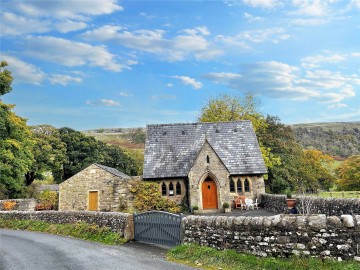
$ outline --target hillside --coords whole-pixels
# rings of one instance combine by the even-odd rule
[[[322,123],[300,124],[296,124],[291,126],[294,130],[297,141],[306,149],[317,149],[322,151],[327,154],[342,158],[345,158],[352,155],[360,155],[360,122],[334,122],[332,123]]]
[[[291,125],[295,133],[297,141],[306,149],[318,149],[330,155],[343,159],[349,156],[360,154],[360,122],[333,122],[331,123],[321,123],[299,124]],[[84,133],[97,139],[107,143],[119,146],[126,149],[135,149],[144,150],[145,135],[145,128],[115,128],[107,129],[102,128],[98,129],[84,131]]]

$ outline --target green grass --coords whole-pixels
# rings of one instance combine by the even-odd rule
[[[7,229],[20,230],[24,230],[42,232],[53,234],[69,236],[81,239],[100,243],[108,245],[119,245],[124,243],[127,241],[125,239],[121,238],[119,234],[111,231],[108,227],[100,227],[94,224],[89,224],[82,222],[71,224],[53,224],[41,221],[23,220],[14,220],[0,219],[0,228]]]
[[[240,254],[233,250],[220,251],[209,247],[204,247],[194,244],[187,244],[185,245],[178,246],[168,251],[167,258],[172,261],[189,265],[205,269],[215,269],[232,270],[239,269],[264,270],[268,269],[279,270],[285,269],[298,270],[312,269],[321,270],[329,269],[336,270],[360,270],[360,263],[354,261],[340,262],[332,260],[324,260],[308,257],[298,257],[294,256],[288,259],[274,258],[273,257],[259,258],[255,256],[247,254]]]
[[[320,197],[329,198],[360,198],[360,191],[340,191],[338,192],[321,192],[317,195]]]

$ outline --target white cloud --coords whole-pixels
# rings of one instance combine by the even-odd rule
[[[319,64],[324,63],[337,63],[345,60],[346,59],[346,55],[340,54],[334,54],[330,52],[329,51],[328,55],[318,55],[306,57],[301,59],[302,65],[303,67],[308,68],[314,68],[319,67]]]
[[[249,13],[246,13],[246,11],[243,15],[243,16],[247,21],[252,22],[259,21],[263,20],[263,18],[258,16],[255,16]]]
[[[39,20],[26,18],[9,12],[5,12],[0,14],[1,28],[1,35],[17,35],[36,32],[39,33],[43,33],[49,31],[51,28],[51,23],[48,21],[41,21]]]
[[[172,83],[168,83],[169,84],[165,84],[167,85],[165,86],[170,88],[174,86]]]
[[[328,106],[327,108],[332,109],[334,109],[347,107],[349,106],[346,104],[340,103],[336,103],[338,104],[333,104]]]
[[[301,18],[303,19],[291,19],[290,22],[292,24],[302,26],[309,26],[320,25],[328,23],[329,21],[328,19],[320,18],[305,18],[307,19]]]
[[[91,15],[97,15],[110,14],[114,12],[124,10],[120,5],[118,5],[116,0],[87,1],[83,0],[63,0],[41,1],[24,1],[17,1],[12,5],[16,10],[21,12],[30,16],[39,17],[53,17],[57,18],[78,19],[83,19],[84,16]]]
[[[197,81],[194,79],[190,77],[186,76],[172,76],[170,77],[178,79],[185,85],[189,85],[193,87],[195,89],[201,89],[203,86],[201,82]]]
[[[44,72],[41,69],[34,65],[25,62],[15,57],[14,57],[7,55],[1,54],[1,58],[8,62],[8,69],[12,72],[14,79],[15,82],[22,82],[39,85],[43,82],[46,76]]]
[[[86,103],[87,105],[96,106],[114,107],[122,106],[120,104],[120,103],[110,99],[100,99],[102,100],[93,101],[87,100]]]
[[[124,91],[122,91],[118,94],[123,97],[128,97],[132,96],[132,94]]]
[[[97,66],[109,71],[119,72],[129,67],[123,64],[120,64],[115,61],[115,55],[108,52],[104,46],[92,46],[88,44],[79,42],[75,42],[60,38],[45,36],[39,36],[37,37],[28,37],[25,52],[29,56],[67,66],[82,66],[84,65]]]
[[[69,20],[65,20],[65,21],[60,22],[56,24],[56,27],[59,32],[64,33],[69,33],[67,32],[75,31],[83,29],[87,27],[87,24],[84,22],[73,21]]]
[[[309,16],[319,17],[328,15],[329,14],[329,10],[328,3],[333,1],[321,0],[323,1],[317,0],[293,0],[293,5],[298,8],[298,9],[290,14]]]
[[[246,31],[242,32],[234,36],[226,36],[218,35],[216,39],[223,42],[226,44],[234,46],[239,46],[248,50],[250,47],[249,43],[261,43],[268,42],[277,43],[283,40],[286,40],[290,38],[290,35],[285,32],[287,31],[283,28],[270,28],[266,29]]]
[[[243,0],[243,3],[249,6],[256,8],[273,8],[278,6],[282,4],[281,1],[277,0]]]
[[[358,8],[360,9],[360,0],[351,0],[351,1],[348,6],[351,8],[353,7]]]
[[[155,54],[164,59],[171,61],[179,61],[187,58],[193,56],[197,59],[208,59],[222,54],[221,51],[215,49],[210,42],[204,37],[210,34],[206,27],[201,26],[191,29],[187,29],[180,31],[180,34],[170,39],[165,38],[166,31],[162,30],[137,30],[132,32],[125,30],[120,26],[106,25],[90,31],[88,31],[80,36],[86,40],[105,41],[111,41],[129,48]]]
[[[246,93],[251,92],[269,97],[282,98],[291,98],[294,100],[302,100],[315,99],[322,103],[338,103],[347,98],[356,96],[355,88],[360,84],[360,79],[356,74],[349,75],[345,75],[339,72],[335,72],[324,70],[307,71],[304,75],[298,67],[292,66],[287,64],[274,61],[268,62],[259,62],[243,66],[242,72],[238,73],[207,73],[203,77],[216,83],[225,84],[230,88],[239,90]]]
[[[82,82],[82,78],[77,77],[73,77],[69,75],[57,74],[52,74],[49,78],[50,83],[55,85],[58,84],[63,86],[67,86],[69,84],[73,83],[77,84]]]

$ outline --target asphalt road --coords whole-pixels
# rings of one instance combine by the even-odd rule
[[[88,270],[132,269],[164,269],[169,270],[176,269],[192,269],[192,268],[166,261],[164,257],[166,251],[161,248],[134,242],[120,246],[108,246],[67,237],[34,232],[6,230],[0,229],[0,270],[59,270],[69,269],[79,270],[84,269]]]

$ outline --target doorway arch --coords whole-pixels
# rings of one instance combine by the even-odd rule
[[[217,187],[216,183],[213,179],[208,176],[203,182],[202,185],[202,201],[203,209],[217,209],[218,207],[217,191]]]

